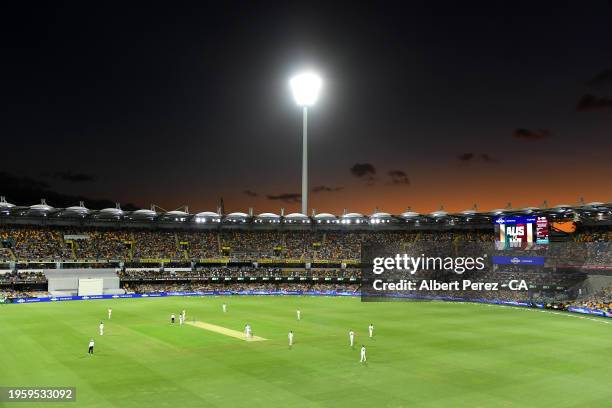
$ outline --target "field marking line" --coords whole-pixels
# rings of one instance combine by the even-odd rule
[[[217,333],[236,338],[246,341],[264,341],[268,339],[261,337],[257,336],[253,336],[249,338],[246,338],[243,332],[230,329],[220,326],[200,321],[193,321],[191,322],[186,322],[186,324],[199,328]]]
[[[537,312],[544,313],[550,315],[557,315],[566,317],[583,319],[606,324],[612,324],[612,321],[606,320],[601,319],[603,318],[596,318],[592,317],[573,314],[570,312],[556,312],[551,310],[541,309],[536,309],[524,307],[518,307],[506,305],[488,304],[479,303],[471,302],[465,302],[465,304],[469,304],[482,306],[485,305],[489,307],[493,307],[504,308],[507,310],[516,310],[532,312]]]

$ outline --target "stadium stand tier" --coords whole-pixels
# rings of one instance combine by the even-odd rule
[[[11,206],[4,199],[0,208],[0,296],[12,298],[45,294],[49,292],[44,271],[78,269],[114,269],[120,281],[122,290],[135,293],[184,290],[215,290],[219,288],[270,288],[315,289],[358,291],[361,280],[361,260],[363,248],[372,245],[394,245],[416,254],[433,244],[441,248],[466,248],[467,243],[493,252],[494,230],[492,221],[497,215],[541,214],[560,226],[550,231],[553,244],[545,249],[524,251],[526,256],[546,256],[546,264],[527,270],[511,265],[496,268],[488,273],[464,277],[479,281],[525,279],[531,285],[526,293],[503,289],[495,294],[484,292],[460,295],[543,302],[552,306],[589,305],[609,310],[612,269],[612,208],[611,204],[593,203],[576,207],[562,206],[549,209],[500,210],[484,213],[470,211],[454,214],[439,211],[425,215],[408,212],[397,216],[378,212],[369,216],[353,213],[336,216],[329,214],[313,214],[310,218],[302,214],[253,216],[252,212],[223,215],[211,212],[192,214],[179,211],[160,213],[150,210],[128,213],[119,209],[89,210],[82,205],[60,210],[44,204],[28,207]]]

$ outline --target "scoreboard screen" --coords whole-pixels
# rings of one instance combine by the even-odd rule
[[[495,219],[495,244],[497,249],[502,250],[520,249],[521,250],[535,249],[548,245],[549,241],[548,224],[547,218],[542,216],[519,216],[515,217],[499,217]]]

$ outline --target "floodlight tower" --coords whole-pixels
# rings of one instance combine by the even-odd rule
[[[308,175],[307,152],[307,125],[308,107],[312,106],[316,103],[322,85],[322,81],[320,77],[314,73],[310,72],[306,72],[294,76],[290,81],[290,85],[296,104],[303,108],[303,144],[302,167],[302,214],[308,215]]]

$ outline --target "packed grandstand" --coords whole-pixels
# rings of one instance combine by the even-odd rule
[[[265,214],[208,212],[189,215],[187,211],[158,212],[145,210],[126,213],[118,208],[92,211],[82,205],[65,209],[56,209],[44,203],[28,207],[14,206],[3,200],[0,204],[0,297],[10,299],[48,295],[46,270],[84,268],[113,268],[121,281],[121,289],[128,293],[148,293],[182,291],[292,290],[297,291],[320,290],[358,292],[361,283],[362,249],[371,244],[395,244],[414,251],[431,244],[453,246],[469,243],[488,245],[494,242],[493,217],[500,214],[541,214],[559,224],[551,230],[552,245],[541,252],[547,256],[546,265],[525,269],[507,265],[470,278],[478,280],[526,279],[530,290],[521,292],[504,289],[498,293],[482,292],[472,296],[538,303],[560,309],[578,305],[612,313],[612,286],[584,286],[589,276],[612,276],[612,208],[610,204],[594,203],[577,206],[560,206],[550,209],[497,210],[485,213],[470,211],[454,214],[438,211],[425,215],[409,212],[396,216],[378,211],[370,216],[353,213],[336,216],[329,214]]]

